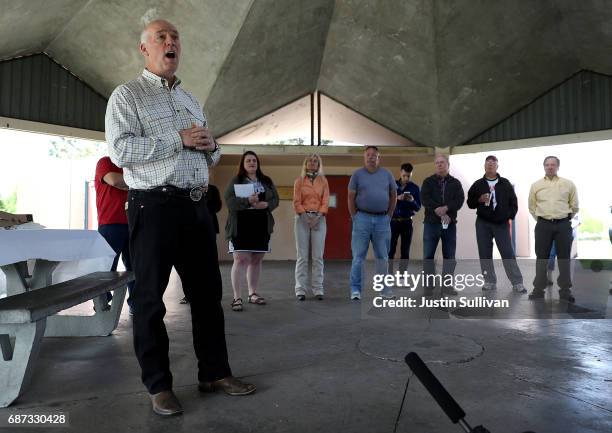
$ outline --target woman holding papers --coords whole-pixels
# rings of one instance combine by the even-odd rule
[[[305,301],[306,287],[308,287],[309,249],[310,243],[312,256],[312,291],[317,300],[323,300],[324,290],[323,286],[324,272],[323,254],[326,234],[326,225],[325,216],[328,210],[329,192],[329,185],[323,173],[322,160],[319,155],[313,154],[306,157],[303,164],[301,175],[295,180],[294,187],[293,204],[296,215],[294,224],[297,254],[295,273],[295,293],[298,301]]]
[[[230,182],[224,196],[229,213],[225,229],[229,245],[229,252],[233,254],[234,261],[231,273],[231,277],[234,296],[231,306],[233,311],[243,311],[243,302],[241,296],[241,276],[246,274],[249,295],[247,302],[258,305],[263,305],[267,302],[257,294],[257,289],[262,260],[265,252],[270,252],[269,243],[274,224],[274,220],[271,212],[279,205],[279,197],[272,180],[261,171],[259,160],[256,154],[250,150],[242,155],[237,175]]]

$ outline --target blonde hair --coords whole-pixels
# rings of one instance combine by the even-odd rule
[[[316,158],[318,162],[318,169],[317,171],[318,175],[323,175],[323,165],[321,156],[313,153],[314,154],[307,155],[304,160],[303,163],[301,173],[301,177],[304,177],[306,174],[306,169],[308,161],[313,158]]]

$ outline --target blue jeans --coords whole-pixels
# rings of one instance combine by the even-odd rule
[[[548,262],[548,267],[547,265],[548,270],[553,271],[554,271],[555,267],[555,262],[557,255],[556,245],[554,241],[553,241]]]
[[[352,263],[350,277],[350,283],[351,293],[361,293],[362,285],[363,267],[363,263],[367,255],[370,241],[371,240],[376,260],[376,274],[387,274],[388,257],[391,237],[390,220],[389,215],[374,215],[361,212],[358,211],[353,218],[351,246],[352,250]]]
[[[129,249],[129,232],[127,224],[106,224],[98,227],[98,231],[116,253],[111,269],[111,271],[116,271],[118,264],[120,254],[126,270],[132,272],[132,268]],[[128,297],[127,302],[129,307],[132,308],[132,302],[129,296],[133,289],[135,282],[133,281],[128,284]],[[108,301],[112,300],[112,296],[109,291],[107,295]]]
[[[435,274],[435,254],[439,241],[442,240],[443,266],[443,275],[453,275],[456,264],[455,258],[456,246],[456,223],[450,223],[447,229],[443,229],[441,223],[424,223],[423,242],[424,249],[423,258],[423,268],[425,275],[431,275]]]

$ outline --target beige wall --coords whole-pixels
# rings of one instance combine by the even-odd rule
[[[275,226],[271,241],[271,253],[266,255],[266,260],[295,260],[296,253],[293,229],[294,214],[291,200],[281,200],[279,207],[273,213],[275,220]],[[272,178],[276,186],[292,186],[301,169],[301,165],[266,166],[265,155],[260,157],[264,173]],[[237,172],[237,166],[227,166],[222,164],[214,169],[212,181],[219,189],[222,196],[230,180]],[[224,203],[223,208],[218,215],[221,232],[217,241],[220,260],[231,260],[225,235],[224,229],[227,216],[227,210]],[[357,167],[326,167],[324,159],[324,169],[326,174],[333,175],[351,175]],[[384,166],[390,168],[394,176],[398,176],[399,170],[394,168],[402,164],[398,157],[389,157],[384,160]],[[423,249],[413,243],[413,249]]]
[[[281,200],[280,207],[273,212],[276,224],[271,241],[272,252],[266,256],[266,260],[295,260],[295,244],[293,230],[293,209],[291,200]],[[458,214],[457,249],[456,256],[465,259],[478,259],[478,254],[474,226],[476,217],[475,212],[464,205]],[[528,186],[522,185],[517,189],[520,210],[517,219],[517,244],[519,256],[528,256],[530,252],[528,213],[526,209]],[[460,180],[467,198],[467,192],[472,183],[483,174],[483,161],[467,161],[461,157],[454,163],[455,157],[451,156],[451,174]],[[265,173],[271,177],[277,186],[291,186],[301,170],[299,165],[266,166],[265,156],[262,156],[262,167]],[[413,219],[413,239],[411,247],[411,258],[421,259],[423,248],[423,209]],[[213,183],[219,187],[222,196],[229,181],[237,171],[237,167],[221,165],[214,170]],[[224,207],[218,215],[221,231],[218,242],[220,260],[231,260],[231,255],[227,253],[227,242],[224,235],[224,228],[228,210]],[[413,180],[419,187],[425,178],[434,173],[433,162],[414,163]],[[404,162],[410,162],[410,158],[385,157],[382,165],[390,170],[397,179],[399,175],[399,166]],[[357,167],[325,167],[325,173],[332,175],[350,175]],[[436,256],[441,257],[441,249],[439,246]],[[372,248],[368,257],[372,258]]]
[[[295,260],[296,255],[293,228],[294,214],[291,200],[281,200],[279,206],[273,213],[275,221],[274,233],[271,238],[271,253],[266,255],[266,260]],[[294,165],[290,166],[275,166],[265,167],[265,157],[262,157],[262,168],[265,174],[271,177],[276,186],[292,186],[295,179],[301,171],[301,166]],[[231,178],[237,173],[237,167],[221,165],[214,169],[213,183],[219,188],[222,198]],[[222,210],[218,214],[220,229],[220,234],[217,241],[220,260],[231,260],[231,256],[228,252],[228,246],[224,229],[227,218],[227,209],[224,201]],[[327,174],[351,174],[352,169],[344,167],[338,169],[331,167],[325,167]]]

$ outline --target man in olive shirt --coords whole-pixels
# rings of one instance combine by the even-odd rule
[[[553,240],[556,244],[559,267],[559,276],[557,282],[560,288],[560,298],[571,303],[576,302],[571,292],[570,256],[572,239],[571,219],[578,211],[578,198],[576,188],[573,182],[567,179],[557,176],[560,160],[554,156],[547,156],[544,161],[545,177],[534,183],[531,187],[529,195],[529,210],[531,214],[537,221],[535,229],[536,275],[534,282],[534,288],[528,299],[539,299],[544,297],[544,290],[547,285],[547,264]]]

